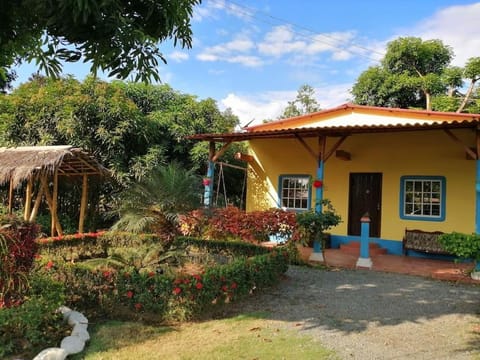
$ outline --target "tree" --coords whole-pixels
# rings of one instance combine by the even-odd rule
[[[467,62],[465,66],[464,75],[466,78],[470,80],[470,84],[463,100],[460,106],[456,112],[462,112],[468,102],[470,98],[473,93],[475,84],[480,78],[480,57],[473,57],[475,58],[470,58]]]
[[[445,45],[439,40],[424,40],[414,37],[396,39],[387,45],[387,51],[380,65],[375,71],[371,68],[362,73],[352,89],[352,93],[357,103],[364,104],[366,100],[371,98],[365,95],[365,91],[375,94],[371,105],[383,106],[381,102],[395,106],[407,107],[405,103],[399,99],[407,100],[408,106],[416,106],[419,101],[425,101],[425,109],[432,110],[432,96],[445,93],[447,85],[442,80],[442,74],[447,68],[453,57],[453,51],[449,46]],[[372,81],[371,77],[380,75],[384,78],[379,81]],[[370,88],[367,83],[374,86]]]
[[[192,36],[190,21],[194,7],[202,0],[188,0],[128,1],[118,0],[96,1],[61,0],[22,0],[16,1],[0,0],[0,11],[2,18],[0,25],[0,88],[4,88],[14,75],[10,68],[24,61],[33,61],[49,76],[59,76],[62,68],[61,61],[74,62],[81,60],[91,63],[91,70],[94,74],[99,70],[108,72],[108,76],[114,76],[124,79],[135,72],[135,80],[147,81],[151,79],[159,80],[158,68],[158,60],[167,63],[157,44],[171,38],[175,46],[179,43],[183,47],[191,48]]]
[[[142,181],[152,169],[171,162],[176,162],[200,175],[205,174],[208,155],[208,144],[186,140],[185,136],[208,132],[231,132],[238,123],[238,118],[229,111],[221,112],[213,99],[198,100],[195,96],[178,92],[167,85],[154,85],[116,81],[109,83],[91,77],[82,82],[70,77],[57,79],[35,76],[30,82],[23,84],[8,94],[0,95],[0,146],[41,145],[73,145],[89,151],[106,167],[110,170],[115,180],[101,183],[89,183],[89,210],[86,227],[90,229],[109,226],[112,220],[103,217],[112,206],[119,192],[135,181]],[[73,181],[60,184],[63,188],[59,192],[59,212],[64,230],[68,233],[69,228],[66,223],[70,218],[73,226],[78,218],[78,205],[81,194],[81,185]],[[242,192],[242,182],[238,180],[238,169],[224,173],[231,200],[239,198]],[[233,159],[233,151],[241,151],[235,143],[223,157]]]
[[[320,106],[315,98],[315,90],[311,85],[305,84],[298,89],[296,98],[293,100],[288,102],[287,106],[284,110],[280,118],[286,118],[298,116],[318,111],[320,110]]]

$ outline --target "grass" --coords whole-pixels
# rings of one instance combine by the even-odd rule
[[[132,322],[109,322],[97,325],[92,331],[91,340],[85,352],[73,358],[77,360],[82,359],[90,360],[155,359],[195,359],[199,360],[232,359],[293,359],[297,360],[308,359],[336,359],[335,354],[310,337],[298,335],[296,331],[288,328],[288,324],[266,319],[266,313],[240,315],[231,319],[214,320],[197,323],[182,324],[177,327],[155,327]]]

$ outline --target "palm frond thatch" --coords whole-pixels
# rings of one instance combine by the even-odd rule
[[[83,174],[92,175],[96,174],[101,175],[107,174],[107,170],[102,166],[90,155],[81,149],[68,145],[63,145],[59,146],[46,146],[14,147],[10,148],[0,147],[0,185],[11,181],[14,188],[33,175],[42,174],[52,174],[57,168],[60,175],[76,175]]]

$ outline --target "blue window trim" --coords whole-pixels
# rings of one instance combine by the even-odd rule
[[[446,178],[443,176],[417,176],[402,176],[400,179],[400,187],[399,208],[399,212],[400,218],[406,220],[425,221],[440,222],[445,220],[446,216]],[[436,180],[441,182],[441,191],[440,212],[440,217],[422,216],[410,216],[404,214],[405,180]]]
[[[282,189],[283,179],[286,178],[308,178],[309,182],[311,179],[311,175],[307,174],[283,174],[279,176],[278,189],[278,196],[277,205],[280,209],[282,206],[282,193],[283,187]],[[298,212],[307,211],[311,209],[312,197],[312,191],[311,186],[308,186],[308,190],[307,209],[287,208],[289,210]]]

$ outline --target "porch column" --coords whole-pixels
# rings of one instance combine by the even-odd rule
[[[215,154],[215,143],[210,141],[209,152],[209,158],[207,172],[207,176],[203,183],[204,185],[204,206],[208,208],[212,206],[213,192],[213,187],[214,167],[214,163],[213,159]]]
[[[370,223],[371,219],[367,212],[360,220],[361,222],[361,236],[360,251],[360,255],[357,261],[356,266],[357,267],[367,268],[371,269],[372,265],[372,261],[369,255],[369,243]]]
[[[475,188],[476,194],[476,207],[475,226],[475,233],[480,234],[480,160],[476,160],[476,190]]]
[[[319,146],[318,164],[316,174],[316,180],[320,180],[322,182],[322,186],[315,187],[315,213],[322,213],[323,188],[324,168],[324,159],[325,153],[326,139],[324,136],[320,136],[318,140]],[[314,261],[324,261],[321,239],[314,241],[313,247],[313,251],[309,259],[309,260]]]

